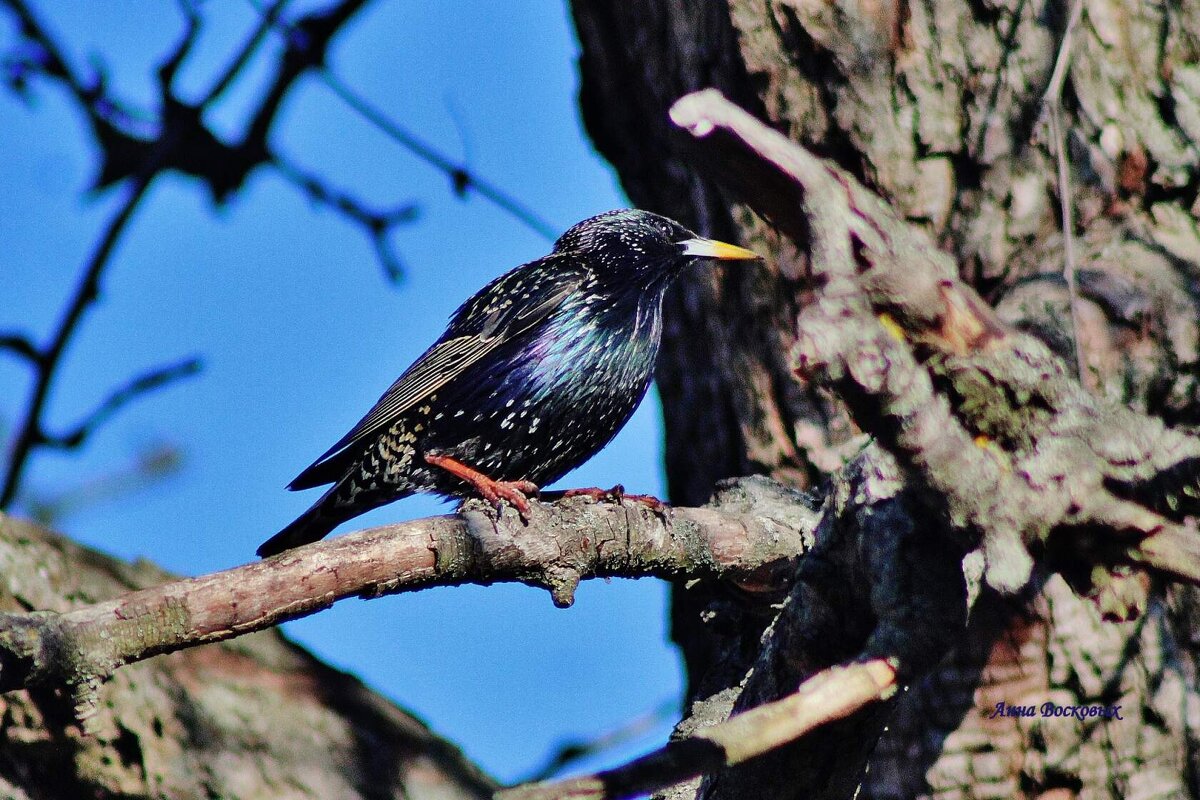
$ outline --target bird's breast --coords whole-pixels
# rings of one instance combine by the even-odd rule
[[[661,323],[657,307],[642,310],[603,309],[598,313],[587,307],[566,307],[526,341],[510,343],[486,371],[460,386],[464,396],[455,400],[464,411],[456,420],[455,430],[462,444],[441,443],[437,446],[458,455],[494,477],[513,480],[526,479],[540,484],[554,481],[595,454],[622,427],[642,399],[650,382],[659,343]]]
[[[659,345],[661,330],[661,314],[656,306],[645,310],[639,306],[635,313],[577,311],[556,316],[531,346],[527,377],[532,394],[544,402],[569,401],[583,409],[595,404],[637,404],[649,383]]]

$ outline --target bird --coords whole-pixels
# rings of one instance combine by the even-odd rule
[[[294,491],[332,484],[309,509],[257,548],[262,558],[321,539],[342,523],[377,507],[416,493],[435,493],[449,498],[479,495],[499,509],[506,500],[527,520],[530,496],[592,457],[624,426],[648,390],[661,340],[663,299],[667,288],[689,263],[704,259],[751,260],[760,258],[749,249],[701,237],[671,219],[643,210],[623,208],[586,219],[566,230],[546,256],[520,266],[490,282],[453,312],[445,332],[391,385],[365,417],[286,487]]]

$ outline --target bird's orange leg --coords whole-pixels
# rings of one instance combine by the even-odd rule
[[[540,490],[537,485],[529,481],[497,481],[451,457],[427,452],[423,457],[427,463],[445,470],[455,476],[471,485],[487,501],[499,511],[502,501],[507,501],[515,507],[523,520],[528,521],[530,510],[528,495],[537,495]]]
[[[597,502],[608,501],[620,504],[627,500],[644,504],[654,513],[661,514],[667,506],[659,499],[650,495],[626,494],[623,484],[618,484],[608,490],[597,488],[579,488],[566,490],[563,494],[563,498],[582,496],[591,498]]]

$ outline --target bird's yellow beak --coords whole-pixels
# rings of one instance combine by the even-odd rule
[[[761,256],[747,249],[735,245],[713,240],[701,238],[692,238],[679,243],[682,248],[682,253],[687,256],[711,258],[725,260],[761,260]]]

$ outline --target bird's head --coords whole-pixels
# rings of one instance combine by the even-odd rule
[[[744,248],[700,237],[673,220],[650,212],[626,209],[608,212],[579,222],[563,234],[554,245],[554,253],[572,253],[584,257],[601,281],[616,286],[635,287],[643,290],[663,288],[691,262],[702,258],[736,260],[760,259],[758,255]]]

